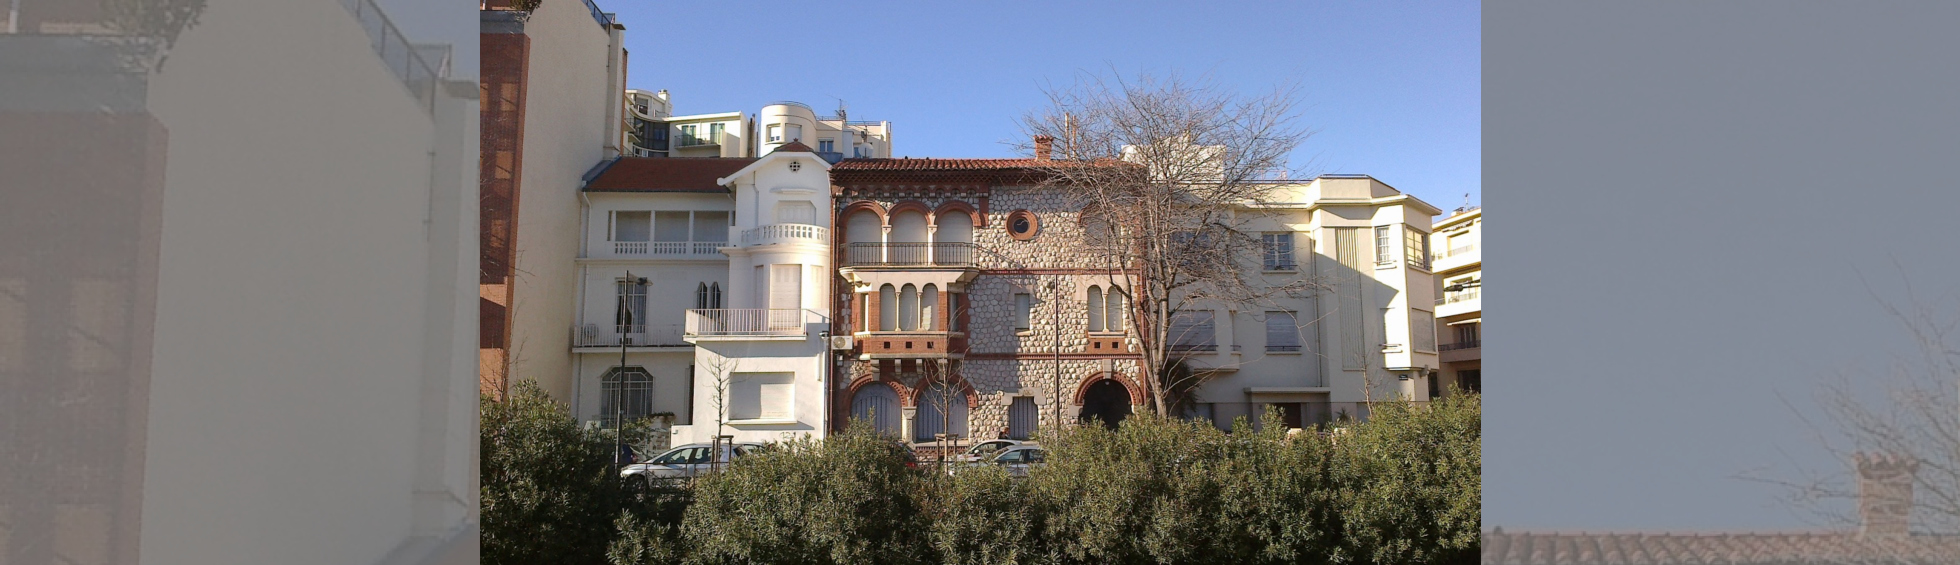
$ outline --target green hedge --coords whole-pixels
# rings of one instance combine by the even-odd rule
[[[1114,431],[1087,425],[1043,438],[1049,464],[1021,480],[989,466],[953,475],[906,468],[903,447],[862,425],[821,440],[794,441],[743,459],[724,472],[699,479],[687,490],[665,490],[612,480],[490,479],[491,469],[561,470],[582,478],[590,465],[515,461],[530,457],[585,457],[605,467],[605,442],[577,431],[560,407],[526,397],[522,390],[508,403],[547,413],[532,418],[493,417],[485,404],[484,563],[641,564],[696,563],[854,564],[859,563],[1291,563],[1470,564],[1477,559],[1480,494],[1480,398],[1467,394],[1425,404],[1377,405],[1370,420],[1335,434],[1310,433],[1287,436],[1272,413],[1261,427],[1240,420],[1230,434],[1204,424],[1137,414]],[[552,439],[578,448],[552,448],[505,440],[496,445],[521,449],[492,456],[491,436]],[[538,426],[554,432],[491,431],[493,425]],[[547,494],[553,484],[567,492]]]

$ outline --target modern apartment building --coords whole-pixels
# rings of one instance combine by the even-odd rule
[[[641,90],[628,90],[626,94],[629,155],[644,157],[749,157],[764,155],[787,143],[800,141],[810,146],[828,162],[854,157],[889,158],[891,149],[891,124],[887,121],[850,121],[841,107],[837,115],[818,117],[808,105],[791,101],[774,102],[767,105],[754,117],[737,112],[672,116],[673,103],[667,90],[651,93]]]
[[[476,498],[474,315],[476,84],[470,72],[451,78],[447,46],[411,41],[373,1],[305,2],[212,1],[196,3],[166,22],[140,20],[157,14],[115,3],[27,0],[12,3],[0,28],[0,242],[0,383],[0,562],[25,564],[196,563],[385,564],[474,561]],[[266,125],[308,123],[298,137]]]
[[[578,290],[574,259],[581,247],[581,188],[596,167],[624,153],[626,140],[625,51],[621,46],[623,27],[589,0],[541,2],[533,10],[518,10],[511,0],[491,0],[481,4],[482,157],[480,378],[487,393],[505,391],[512,379],[533,379],[560,399],[573,395],[573,324]]]
[[[1326,290],[1306,298],[1275,297],[1258,304],[1204,304],[1188,309],[1192,331],[1173,331],[1187,337],[1188,363],[1194,371],[1214,372],[1191,400],[1186,416],[1210,420],[1224,428],[1240,415],[1256,420],[1270,404],[1290,427],[1367,416],[1368,404],[1398,397],[1425,402],[1438,364],[1430,246],[1431,219],[1440,210],[1367,175],[1325,175],[1308,181],[1274,181],[1265,202],[1241,210],[1245,230],[1258,232],[1264,249],[1260,276],[1273,285],[1304,277]]]
[[[1433,261],[1436,278],[1436,313],[1439,323],[1438,332],[1441,372],[1432,385],[1432,395],[1445,394],[1452,385],[1466,391],[1481,392],[1481,252],[1480,245],[1482,225],[1480,207],[1466,207],[1437,222],[1435,227],[1436,247]]]

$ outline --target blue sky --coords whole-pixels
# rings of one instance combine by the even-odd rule
[[[772,100],[799,100],[826,114],[844,99],[854,119],[892,120],[897,155],[919,157],[1014,157],[1008,142],[1020,136],[1014,118],[1043,104],[1042,86],[1068,84],[1083,72],[1168,72],[1211,77],[1220,87],[1255,95],[1285,84],[1298,84],[1303,105],[1300,123],[1317,132],[1294,154],[1293,167],[1311,173],[1366,173],[1446,210],[1481,199],[1480,8],[1477,3],[1117,2],[681,2],[597,0],[624,23],[630,56],[629,87],[670,91],[679,114],[756,110]]]

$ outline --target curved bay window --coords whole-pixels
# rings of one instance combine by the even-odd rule
[[[609,427],[617,427],[619,419],[629,422],[647,417],[652,413],[652,390],[653,380],[650,374],[640,367],[627,367],[623,370],[615,368],[603,378],[601,390],[601,410],[600,419]]]

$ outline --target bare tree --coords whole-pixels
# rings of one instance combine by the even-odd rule
[[[964,407],[966,398],[950,365],[951,361],[941,360],[937,361],[922,361],[920,367],[922,377],[919,382],[924,389],[919,396],[920,401],[936,409],[939,421],[939,433],[935,434],[934,440],[942,467],[946,464],[949,450],[957,447],[954,412],[956,408]],[[970,438],[969,434],[957,434]]]
[[[1070,88],[1046,90],[1050,105],[1023,116],[1022,127],[1031,137],[1042,184],[1077,197],[1085,218],[1085,254],[1110,276],[1110,287],[1125,298],[1129,313],[1123,320],[1138,342],[1146,378],[1140,378],[1158,413],[1166,414],[1213,373],[1185,370],[1184,360],[1203,348],[1178,347],[1186,336],[1173,335],[1172,323],[1183,310],[1222,304],[1261,304],[1280,297],[1304,297],[1322,287],[1303,277],[1272,278],[1260,275],[1261,239],[1247,228],[1276,186],[1270,179],[1288,166],[1288,156],[1310,133],[1295,125],[1296,96],[1290,88],[1255,97],[1240,96],[1201,81],[1145,75],[1131,79],[1086,77]]]
[[[710,399],[714,415],[715,437],[718,438],[723,435],[726,428],[728,392],[732,383],[731,376],[736,364],[736,360],[704,349],[698,367],[708,379],[710,388]]]
[[[1785,400],[1809,428],[1814,442],[1841,462],[1858,461],[1862,465],[1878,457],[1903,462],[1917,471],[1910,487],[1910,514],[1922,531],[1960,535],[1960,308],[1943,306],[1947,301],[1922,302],[1908,285],[1904,302],[1879,300],[1885,312],[1899,322],[1911,340],[1912,353],[1896,357],[1883,372],[1873,375],[1838,375],[1814,392],[1815,410],[1802,410]],[[1834,465],[1834,472],[1800,468],[1795,478],[1758,472],[1744,473],[1741,478],[1781,486],[1794,510],[1836,525],[1859,525],[1860,514],[1842,511],[1844,501],[1858,501],[1860,512],[1869,510],[1873,492],[1863,492],[1859,474]]]

